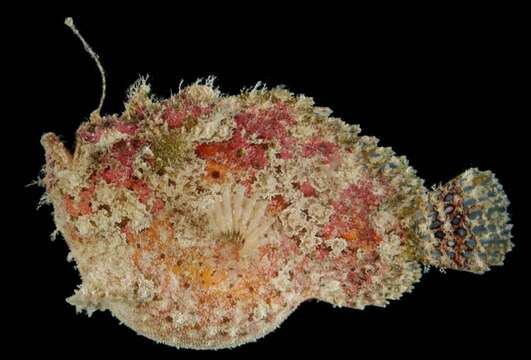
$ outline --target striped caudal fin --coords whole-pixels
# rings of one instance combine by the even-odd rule
[[[491,266],[502,265],[506,253],[512,249],[511,230],[507,209],[509,202],[500,184],[492,172],[470,169],[446,184],[435,189],[429,193],[428,218],[424,231],[424,238],[422,242],[422,258],[425,263],[434,266],[477,273],[482,273],[489,270]]]

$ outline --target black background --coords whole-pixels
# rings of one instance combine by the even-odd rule
[[[19,266],[15,279],[13,315],[18,316],[9,340],[21,350],[36,350],[43,354],[94,355],[114,354],[180,357],[252,355],[319,354],[330,356],[373,356],[450,357],[500,355],[522,350],[529,325],[527,292],[529,285],[525,267],[530,255],[525,229],[525,193],[521,183],[529,166],[525,126],[530,114],[519,112],[528,98],[529,80],[525,80],[523,26],[515,12],[492,9],[427,9],[422,14],[408,8],[400,15],[394,10],[367,14],[345,9],[334,12],[312,7],[304,14],[279,7],[260,8],[226,14],[210,7],[189,11],[168,8],[148,20],[141,6],[131,15],[74,16],[77,27],[99,55],[107,73],[108,91],[102,113],[121,113],[127,88],[141,75],[148,75],[155,94],[164,98],[177,91],[181,78],[186,84],[213,74],[222,93],[233,94],[262,80],[269,86],[284,84],[291,91],[313,97],[317,105],[329,107],[346,122],[360,124],[364,134],[377,136],[383,144],[406,156],[428,185],[444,182],[473,166],[494,171],[511,199],[515,249],[507,256],[506,265],[481,276],[456,272],[426,274],[411,293],[383,308],[369,307],[363,311],[336,308],[324,303],[306,302],[274,332],[257,342],[231,350],[201,352],[173,349],[136,335],[106,312],[96,312],[91,318],[78,314],[63,300],[72,294],[79,281],[76,270],[65,260],[68,250],[62,238],[52,243],[47,238],[54,228],[49,207],[34,211],[42,189],[27,187],[15,205],[23,210],[24,222],[17,235],[25,255],[16,257]],[[57,132],[72,149],[75,130],[97,105],[100,94],[100,79],[95,65],[63,22],[63,15],[29,21],[24,32],[17,30],[18,41],[15,60],[21,64],[16,95],[20,103],[12,122],[19,136],[12,139],[21,151],[16,152],[18,189],[36,178],[44,160],[38,138],[47,131]]]

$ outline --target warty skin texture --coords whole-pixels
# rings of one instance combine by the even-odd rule
[[[109,310],[119,319],[145,337],[177,347],[204,349],[231,347],[255,340],[275,329],[302,301],[316,299],[361,310],[368,305],[384,306],[411,290],[422,274],[424,266],[482,273],[503,262],[504,256],[512,247],[506,195],[492,173],[471,169],[444,185],[428,191],[404,157],[397,157],[390,148],[377,147],[378,139],[360,135],[359,127],[330,116],[330,109],[315,106],[312,99],[283,89],[253,88],[235,96],[224,96],[208,81],[187,86],[169,99],[155,100],[146,81],[140,80],[131,89],[122,115],[94,116],[77,129],[75,153],[71,154],[53,133],[41,137],[47,158],[42,183],[47,189],[43,200],[53,205],[56,226],[67,242],[83,282],[67,301],[82,311]]]

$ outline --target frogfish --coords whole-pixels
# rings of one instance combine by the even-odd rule
[[[98,110],[79,126],[72,154],[54,133],[46,133],[41,138],[46,160],[41,181],[45,189],[43,201],[52,205],[55,225],[69,247],[69,260],[75,262],[82,282],[67,301],[79,311],[109,310],[118,320],[147,338],[179,348],[214,349],[238,346],[259,339],[277,328],[302,302],[315,299],[341,307],[362,309],[370,305],[383,307],[410,291],[428,268],[483,273],[500,264],[513,246],[507,196],[493,173],[472,168],[444,184],[427,188],[404,156],[397,156],[391,149],[378,146],[378,138],[361,135],[359,127],[332,116],[329,108],[316,106],[310,97],[294,94],[282,87],[267,89],[263,85],[243,90],[237,95],[223,95],[210,78],[181,88],[167,99],[155,99],[145,78],[131,86],[123,113],[101,116]]]

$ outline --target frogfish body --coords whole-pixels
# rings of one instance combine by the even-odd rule
[[[145,80],[133,85],[122,115],[94,116],[77,129],[75,153],[71,154],[52,132],[41,137],[47,159],[44,169],[45,200],[53,205],[56,226],[66,241],[83,282],[67,301],[81,311],[110,310],[121,322],[148,338],[177,347],[202,349],[232,347],[252,341],[272,331],[305,300],[317,299],[339,306],[361,309],[369,305],[384,306],[411,290],[427,267],[482,273],[503,262],[505,254],[512,248],[507,199],[493,172],[471,169],[445,184],[428,191],[404,157],[397,157],[390,148],[377,147],[378,139],[360,135],[359,127],[330,116],[330,109],[315,106],[311,98],[293,94],[283,88],[246,90],[236,96],[223,96],[209,81],[188,86],[169,98],[155,101]]]

